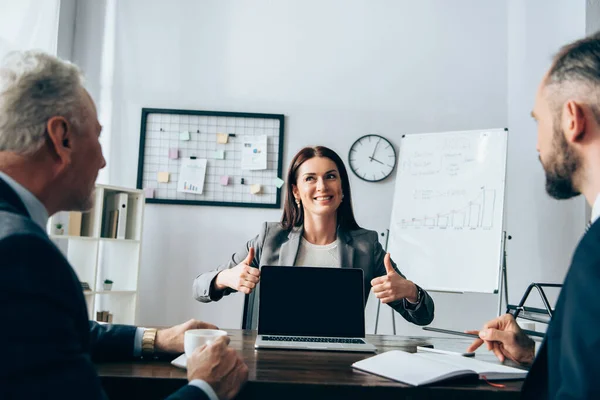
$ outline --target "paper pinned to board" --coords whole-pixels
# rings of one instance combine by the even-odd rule
[[[241,170],[262,170],[267,169],[267,135],[250,136],[248,135],[243,137],[242,146],[242,153]]]
[[[184,158],[182,162],[179,173],[179,178],[177,187],[177,191],[180,192],[198,194],[202,194],[206,173],[207,159],[198,159]]]

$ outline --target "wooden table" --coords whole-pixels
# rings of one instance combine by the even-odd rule
[[[412,387],[380,377],[358,371],[351,368],[351,363],[373,355],[365,353],[354,353],[309,351],[254,350],[256,331],[228,330],[231,341],[230,346],[240,351],[249,368],[249,380],[239,395],[238,399],[277,399],[281,400],[310,399],[428,399],[432,398],[455,399],[517,399],[523,381],[505,381],[505,388],[495,388],[484,382],[461,381],[422,387]],[[97,364],[97,368],[104,387],[110,399],[162,399],[186,383],[186,371],[174,367],[167,361],[137,362]],[[464,349],[470,340],[459,338],[417,338],[381,335],[368,335],[367,340],[375,345],[380,352],[396,349],[414,352],[417,345],[430,344],[442,348],[459,346]],[[478,354],[476,358],[495,362],[494,355],[487,353]]]

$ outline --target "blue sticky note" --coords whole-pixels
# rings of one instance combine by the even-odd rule
[[[179,139],[182,141],[189,141],[191,137],[189,131],[184,131],[180,133]]]
[[[216,150],[214,154],[214,158],[217,159],[224,159],[225,157],[225,152],[222,150]]]
[[[281,179],[278,177],[276,177],[274,182],[276,187],[279,188],[281,188],[284,184],[285,182]]]

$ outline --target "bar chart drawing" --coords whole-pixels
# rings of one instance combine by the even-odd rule
[[[406,218],[400,219],[400,227],[404,229],[415,227],[439,228],[444,229],[449,228],[464,229],[468,228],[473,229],[489,229],[493,228],[494,218],[494,214],[496,210],[496,190],[482,187],[477,196],[462,206],[458,208],[438,213],[433,213],[420,215],[416,215]]]

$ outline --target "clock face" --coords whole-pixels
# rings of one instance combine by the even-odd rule
[[[386,139],[378,135],[365,135],[354,142],[349,151],[349,164],[351,169],[357,177],[366,181],[375,182],[383,180],[391,174],[396,164],[396,152],[392,144]]]

